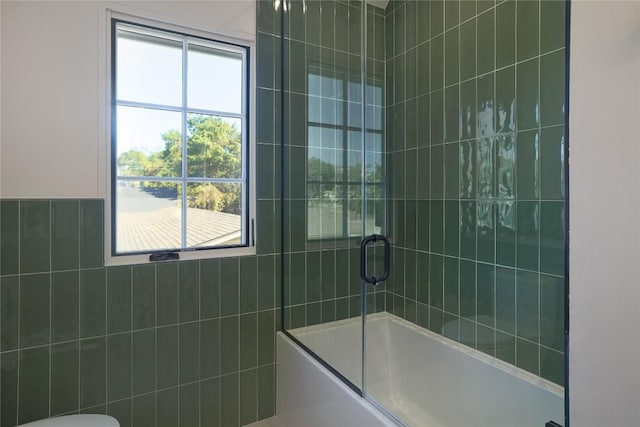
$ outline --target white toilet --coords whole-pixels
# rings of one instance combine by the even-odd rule
[[[73,415],[50,418],[24,424],[17,427],[119,427],[118,421],[112,417],[104,415],[87,414],[85,415]]]

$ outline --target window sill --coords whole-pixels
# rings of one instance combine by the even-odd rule
[[[179,261],[210,259],[256,255],[256,249],[254,245],[248,247],[226,248],[195,251],[189,251],[179,252],[180,257]],[[164,261],[158,261],[154,262],[149,260],[149,254],[137,254],[135,255],[107,256],[105,260],[105,266],[119,266],[126,265],[149,264],[157,264]],[[174,261],[166,261],[169,262],[176,262]]]

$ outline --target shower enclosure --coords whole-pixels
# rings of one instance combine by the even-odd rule
[[[395,392],[393,373],[381,378],[380,354],[406,356],[413,348],[391,348],[397,342],[378,332],[388,324],[410,325],[514,376],[561,397],[565,378],[566,139],[565,134],[565,2],[553,0],[337,1],[271,1],[282,32],[277,42],[281,120],[280,158],[283,175],[280,204],[282,212],[282,328],[346,383],[402,425],[421,425],[406,409],[419,404],[419,398]],[[566,422],[543,401],[524,394],[513,398],[548,421]],[[437,381],[424,377],[424,393],[439,388],[469,388],[452,377],[445,387],[441,374]],[[429,354],[410,354],[415,363],[403,375],[420,375],[432,361]],[[492,394],[503,385],[490,379],[482,389]],[[451,403],[452,411],[465,410],[469,400]]]

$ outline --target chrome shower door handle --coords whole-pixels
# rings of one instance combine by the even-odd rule
[[[361,242],[360,265],[360,275],[362,280],[367,283],[374,285],[374,286],[388,279],[390,271],[390,244],[388,239],[382,235],[372,234],[372,235],[364,237]],[[367,276],[367,247],[369,243],[373,243],[380,241],[384,242],[384,270],[381,276],[378,277],[373,274],[371,277]]]

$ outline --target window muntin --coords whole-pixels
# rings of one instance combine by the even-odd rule
[[[190,250],[249,246],[248,165],[249,146],[248,119],[248,48],[113,20],[112,153],[112,255],[128,255],[168,250]]]

